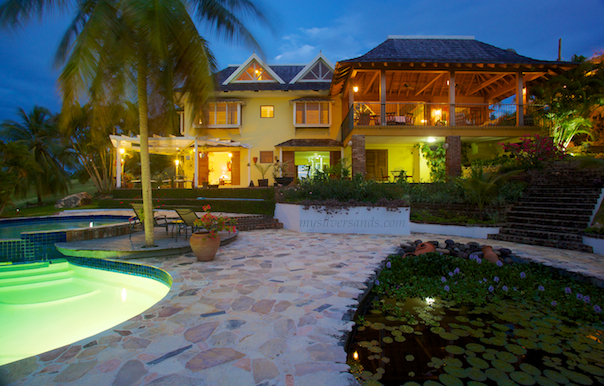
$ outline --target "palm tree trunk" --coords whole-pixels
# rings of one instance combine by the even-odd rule
[[[146,247],[150,247],[154,246],[154,235],[153,231],[154,225],[153,216],[152,195],[150,177],[150,167],[148,145],[148,114],[147,91],[147,71],[146,62],[143,51],[139,55],[137,82],[139,111],[140,137],[140,145],[141,177],[142,193],[144,216],[144,221],[145,243]]]

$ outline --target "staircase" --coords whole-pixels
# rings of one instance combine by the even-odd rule
[[[268,229],[282,229],[284,225],[275,219],[271,216],[265,215],[248,215],[246,216],[236,217],[237,221],[237,229],[241,231],[246,231]]]
[[[583,245],[581,231],[589,226],[602,191],[603,169],[579,168],[577,163],[558,163],[545,170],[531,172],[529,186],[521,199],[507,214],[506,218],[507,222],[501,229],[499,234],[489,235],[489,239],[536,245],[587,252],[593,252],[592,246]]]

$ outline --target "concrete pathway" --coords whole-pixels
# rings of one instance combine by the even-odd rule
[[[141,259],[136,261],[162,268],[172,275],[174,283],[167,296],[144,313],[109,330],[66,347],[0,367],[0,384],[33,385],[233,385],[333,386],[358,384],[349,373],[343,346],[347,332],[352,328],[351,317],[358,304],[357,299],[364,293],[387,256],[402,242],[418,239],[443,241],[449,237],[429,234],[415,234],[406,237],[382,236],[303,234],[285,230],[241,232],[234,242],[221,248],[215,261],[200,263],[191,254]],[[460,242],[476,241],[483,244],[509,248],[517,255],[547,264],[559,266],[604,280],[604,256],[501,242],[451,237]]]

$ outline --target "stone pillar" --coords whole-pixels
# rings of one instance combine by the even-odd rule
[[[461,140],[460,136],[447,136],[445,140],[445,144],[449,146],[446,150],[446,177],[449,178],[457,177],[461,176]]]
[[[365,141],[365,135],[352,135],[351,142],[352,140],[352,175],[360,174],[364,177],[366,173],[366,164]]]

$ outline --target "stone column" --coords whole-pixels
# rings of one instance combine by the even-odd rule
[[[365,141],[365,135],[352,135],[351,142],[352,140],[352,175],[360,174],[365,177],[366,171],[366,164]]]
[[[457,177],[461,176],[461,140],[460,136],[447,136],[445,142],[448,147],[446,150],[446,174],[447,178]]]

